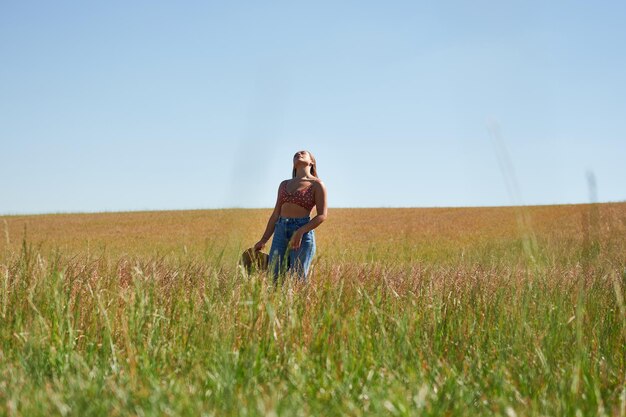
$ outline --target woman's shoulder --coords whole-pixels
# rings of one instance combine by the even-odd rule
[[[312,182],[312,186],[313,186],[318,189],[325,189],[325,185],[323,181],[322,180],[318,178],[315,178],[311,180]]]
[[[278,188],[279,192],[283,192],[281,191],[285,188],[288,181],[289,180],[284,180],[282,181],[281,181]]]

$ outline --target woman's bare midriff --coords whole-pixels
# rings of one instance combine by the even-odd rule
[[[286,218],[300,218],[310,216],[311,213],[312,212],[296,204],[290,203],[285,203],[281,205],[280,216]]]

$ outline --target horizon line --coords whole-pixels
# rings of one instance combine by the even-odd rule
[[[116,214],[137,213],[160,212],[208,211],[229,210],[270,210],[274,207],[251,207],[231,206],[229,207],[195,208],[150,209],[103,210],[97,211],[56,211],[42,212],[0,213],[0,217],[40,216],[53,215],[70,215],[93,214]],[[596,202],[572,203],[521,204],[522,205],[479,205],[457,206],[341,206],[329,207],[329,209],[339,209],[343,210],[348,209],[417,209],[434,209],[495,208],[537,207],[564,206],[586,205],[597,204],[619,204],[626,203],[626,199],[620,200]]]

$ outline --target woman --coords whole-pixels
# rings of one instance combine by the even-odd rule
[[[282,181],[278,189],[278,194],[276,204],[261,240],[253,246],[256,251],[261,250],[272,235],[274,234],[269,256],[269,266],[275,284],[280,274],[290,271],[294,271],[299,279],[305,283],[316,248],[314,230],[327,218],[326,190],[325,185],[317,176],[316,161],[309,151],[298,151],[293,158],[292,179]],[[312,208],[316,207],[316,216],[310,220]]]

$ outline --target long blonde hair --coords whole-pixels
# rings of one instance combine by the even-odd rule
[[[317,178],[318,177],[317,173],[316,164],[316,160],[312,153],[308,151],[306,151],[310,157],[312,162],[311,169],[310,171],[313,176]],[[296,168],[294,163],[294,166],[292,170],[292,178],[295,178],[296,174]]]

